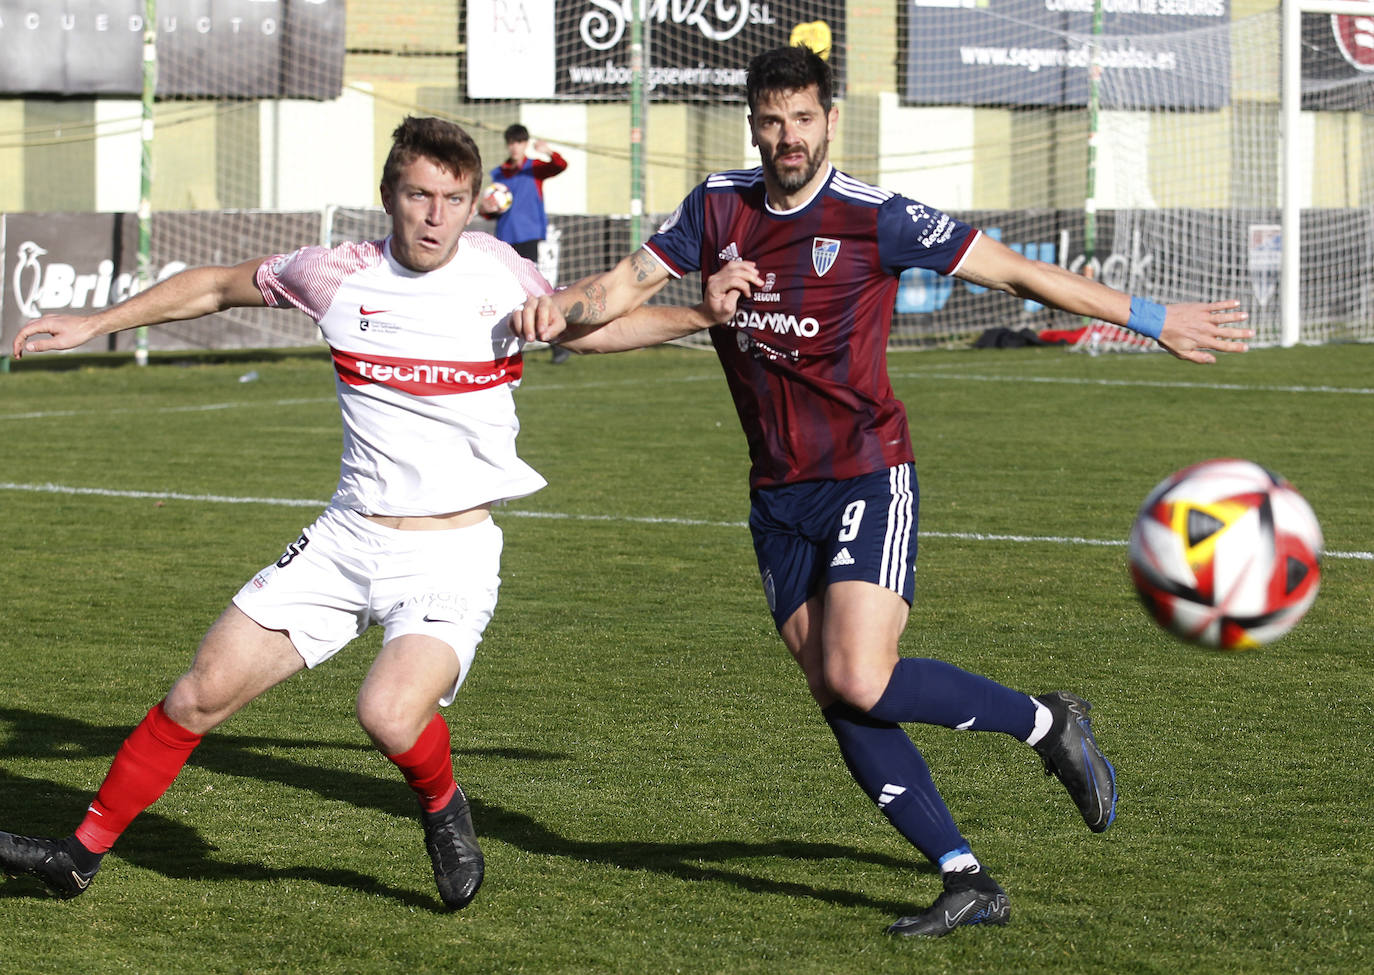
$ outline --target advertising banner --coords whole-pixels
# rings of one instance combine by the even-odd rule
[[[473,99],[536,99],[553,97],[555,87],[555,38],[554,5],[546,0],[468,0],[466,23],[468,40],[466,65],[468,98]]]
[[[0,218],[4,244],[0,300],[0,349],[7,350],[22,324],[45,314],[95,312],[124,300],[137,291],[138,219],[133,213],[9,213]],[[319,212],[275,212],[227,213],[200,211],[160,213],[153,216],[152,277],[157,281],[194,265],[227,264],[291,250],[319,239]],[[149,348],[159,349],[267,347],[312,344],[319,340],[315,324],[301,313],[252,308],[229,311],[206,319],[149,329]],[[122,332],[90,342],[81,351],[92,352],[132,348],[133,332]]]
[[[1103,32],[1095,41],[1092,35],[1093,0],[908,0],[903,98],[909,104],[1051,106],[1083,106],[1089,101],[1090,63],[1095,42],[1100,75],[1100,104],[1107,109],[1177,108],[1214,109],[1228,105],[1230,84],[1229,0],[1102,0]]]
[[[333,99],[341,93],[344,51],[345,0],[158,0],[156,19],[158,65],[156,93],[162,97],[277,97]],[[143,40],[146,25],[144,0],[0,0],[0,94],[139,97],[142,91]]]
[[[1302,15],[1302,90],[1301,109],[1306,110],[1369,110],[1371,99],[1370,85],[1374,83],[1374,2],[1370,2],[1370,14],[1366,17],[1309,14]]]
[[[565,98],[583,100],[625,100],[631,95],[631,25],[637,4],[643,30],[647,89],[651,99],[661,101],[736,101],[744,99],[745,68],[753,55],[775,46],[802,42],[827,57],[836,75],[836,95],[844,91],[845,0],[555,0],[550,23],[547,0],[471,0],[467,22],[468,46],[473,54],[468,70],[468,94],[475,98]],[[527,73],[525,63],[536,66]]]

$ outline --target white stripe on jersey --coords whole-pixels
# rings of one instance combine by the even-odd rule
[[[745,187],[756,185],[762,181],[762,170],[759,168],[724,171],[708,175],[706,182],[707,188]]]
[[[650,241],[646,241],[642,247],[652,257],[664,268],[673,279],[680,279],[683,277],[682,273],[669,264],[666,259],[655,250]]]
[[[880,583],[900,595],[905,596],[905,585],[910,574],[909,545],[913,512],[913,498],[910,482],[912,464],[900,464],[889,469],[889,484],[891,495],[889,506],[887,527],[880,570]]]
[[[836,169],[835,177],[830,184],[837,194],[866,202],[880,204],[896,195],[892,192],[856,179]]]
[[[982,234],[982,231],[975,229],[963,251],[960,255],[958,262],[947,272],[947,276],[953,276],[958,272],[972,248]]]

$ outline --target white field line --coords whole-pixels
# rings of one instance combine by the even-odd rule
[[[248,400],[237,402],[160,407],[156,408],[130,407],[110,409],[33,411],[21,413],[0,413],[0,421],[42,419],[95,415],[122,415],[137,414],[142,415],[184,413],[211,412],[248,407],[274,407],[312,404],[335,403],[334,397],[303,398],[272,400]]]
[[[263,497],[245,497],[161,491],[126,490],[69,486],[49,483],[27,484],[0,481],[0,491],[9,491],[53,494],[234,504],[262,504],[276,506],[322,508],[328,503],[324,500]],[[744,521],[719,521],[670,517],[644,517],[608,514],[577,514],[503,508],[499,509],[500,516],[542,519],[653,525],[657,524],[736,529],[748,528]],[[919,537],[959,540],[1099,547],[1125,547],[1125,540],[1065,536],[919,531]],[[1323,558],[1374,561],[1374,551],[1331,551],[1323,552]]]
[[[1197,389],[1236,392],[1338,394],[1362,396],[1374,395],[1374,388],[1328,386],[1288,385],[1263,385],[1178,381],[1127,380],[1013,375],[996,375],[933,371],[929,372],[920,371],[894,372],[889,373],[892,378],[915,379],[933,379],[978,382],[1001,382],[1039,384],[1054,384],[1111,387],[1127,387]]]
[[[1294,385],[1258,385],[1178,381],[1124,380],[1015,375],[998,375],[937,371],[906,370],[889,372],[892,379],[926,379],[954,381],[1076,385],[1105,387],[1198,389],[1231,392],[1350,395],[1355,396],[1374,396],[1374,388]],[[335,402],[332,397],[269,400],[257,399],[191,406],[143,407],[128,407],[112,409],[31,411],[16,413],[0,413],[0,422],[71,417],[77,416],[208,412],[244,408],[278,407]],[[521,386],[521,394],[640,385],[644,381],[638,378],[613,381],[526,384]],[[706,374],[685,374],[657,381],[687,383],[718,380],[720,373],[713,372]]]
[[[279,399],[247,399],[240,401],[205,404],[156,407],[126,407],[111,409],[86,409],[40,410],[11,413],[0,412],[0,421],[29,420],[98,415],[143,415],[209,412],[246,408],[271,408],[304,405],[333,404],[337,402],[335,396],[323,397]],[[643,379],[628,379],[623,380],[584,382],[522,384],[517,396],[537,392],[555,392],[643,385]],[[676,376],[662,381],[688,383],[720,379],[719,373]]]

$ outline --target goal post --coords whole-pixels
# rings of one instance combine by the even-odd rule
[[[1282,186],[1281,213],[1282,243],[1279,281],[1281,329],[1280,344],[1288,348],[1303,340],[1301,267],[1303,180],[1307,171],[1301,121],[1303,81],[1302,68],[1302,17],[1304,13],[1363,18],[1368,23],[1370,40],[1374,42],[1374,6],[1362,0],[1282,0],[1281,52]]]

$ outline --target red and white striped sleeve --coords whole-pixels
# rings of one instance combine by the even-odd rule
[[[532,296],[540,296],[550,294],[555,290],[547,281],[534,263],[520,256],[513,248],[489,234],[478,232],[469,232],[464,234],[464,243],[470,242],[474,248],[491,256],[514,275],[517,281],[526,294]]]
[[[295,306],[318,322],[328,309],[343,280],[352,273],[376,265],[384,259],[381,241],[347,242],[331,249],[319,246],[304,247],[288,254],[276,255],[263,262],[257,271],[255,281],[269,307]]]

